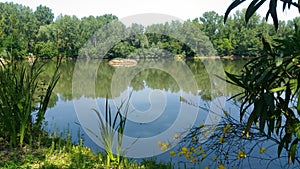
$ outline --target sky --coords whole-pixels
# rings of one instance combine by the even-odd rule
[[[133,15],[147,13],[157,13],[170,15],[179,18],[183,20],[189,19],[193,19],[201,16],[204,12],[213,10],[220,14],[220,15],[224,15],[225,11],[232,1],[233,0],[164,0],[0,0],[0,2],[12,2],[22,4],[28,6],[34,10],[41,4],[50,8],[51,8],[56,18],[59,14],[68,15],[74,15],[80,18],[91,15],[98,16],[105,14],[112,14],[116,15],[119,19]],[[281,5],[278,5],[279,11],[278,9],[279,20],[288,20],[300,15],[297,9],[289,10],[282,12],[282,8]],[[258,12],[261,16],[265,16],[266,10],[268,6],[267,3]],[[243,6],[236,8],[238,9],[246,8],[250,1],[247,0]],[[271,17],[269,20],[271,21]]]

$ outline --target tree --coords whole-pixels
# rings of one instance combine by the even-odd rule
[[[35,46],[35,52],[36,56],[44,58],[49,58],[47,59],[53,58],[57,56],[58,56],[58,50],[56,44],[52,42],[38,42]]]
[[[40,5],[36,8],[36,12],[35,10],[34,14],[36,18],[39,23],[39,25],[48,25],[52,23],[54,18],[54,14],[53,14],[51,9],[45,6]]]
[[[59,54],[61,54],[65,57],[67,57],[76,58],[78,55],[78,51],[81,46],[80,41],[81,43],[80,38],[79,34],[80,34],[79,30],[79,26],[80,20],[75,16],[71,16],[66,15],[62,16],[59,16],[57,21],[55,23],[55,27],[57,32],[56,35]]]

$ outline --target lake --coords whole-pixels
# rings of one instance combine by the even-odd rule
[[[181,61],[164,59],[166,60],[139,60],[137,66],[131,67],[112,67],[106,61],[96,60],[87,60],[69,61],[63,62],[60,69],[61,75],[60,79],[54,90],[45,118],[44,130],[54,135],[65,137],[70,133],[74,142],[78,142],[81,137],[85,146],[89,147],[96,152],[103,151],[101,143],[94,134],[99,135],[99,120],[96,114],[95,110],[99,111],[104,118],[105,106],[106,100],[109,103],[113,116],[122,103],[128,104],[128,110],[127,121],[124,132],[123,145],[126,156],[138,160],[142,158],[150,158],[154,157],[159,161],[170,161],[169,151],[162,151],[158,145],[158,142],[166,142],[172,140],[175,133],[183,133],[193,126],[199,126],[199,124],[211,124],[218,123],[222,114],[222,110],[228,110],[232,116],[238,118],[238,106],[239,102],[236,100],[226,100],[242,90],[232,85],[227,84],[217,76],[225,78],[224,71],[238,74],[247,60],[218,60],[209,59],[194,61]],[[251,159],[241,165],[245,167],[250,166],[255,167],[268,166],[274,168],[282,167],[281,163],[287,159],[275,161],[270,164],[262,160],[255,160]],[[48,63],[45,68],[44,78],[48,78],[55,69],[55,63]],[[276,147],[273,146],[263,158],[273,156],[277,156]],[[169,148],[176,151],[178,141],[173,141]],[[175,165],[180,165],[180,158],[174,157],[172,160]],[[211,162],[207,161],[200,165],[203,167]]]

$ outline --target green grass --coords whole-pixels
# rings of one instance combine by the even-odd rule
[[[78,145],[72,144],[70,136],[67,140],[63,140],[58,138],[45,137],[40,140],[42,141],[39,147],[35,147],[25,146],[21,148],[9,148],[9,144],[2,139],[0,139],[0,168],[6,169],[25,168],[23,169],[32,168],[51,169],[72,168],[76,169],[81,168],[81,169],[88,168],[86,169],[97,168],[121,168],[128,169],[126,168],[139,169],[165,169],[172,168],[171,164],[157,163],[154,159],[149,160],[145,160],[141,163],[125,158],[118,166],[110,165],[112,166],[107,166],[106,161],[107,156],[103,153],[95,153],[90,149],[82,145],[82,140]]]

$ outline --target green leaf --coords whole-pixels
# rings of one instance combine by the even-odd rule
[[[276,119],[272,118],[269,120],[268,131],[268,136],[272,136],[270,135],[274,132],[275,124],[275,120]]]
[[[298,124],[295,124],[295,131],[297,138],[300,138],[300,123],[296,123]]]
[[[280,142],[278,146],[278,152],[277,150],[278,155],[278,159],[279,158],[282,151],[286,142],[287,145],[290,141],[289,142],[289,137],[290,135],[289,134],[285,134],[285,135],[281,140],[280,138]]]
[[[257,122],[257,112],[254,110],[250,115],[248,119],[248,120],[245,132],[249,132],[252,125],[256,120]]]
[[[277,67],[282,65],[283,61],[283,58],[281,57],[276,57],[275,60],[275,64]]]
[[[291,79],[290,81],[290,85],[292,94],[295,94],[298,88],[298,80],[296,79]]]
[[[300,93],[298,93],[297,104],[297,111],[299,115],[300,113]]]
[[[233,9],[242,3],[246,1],[247,0],[236,0],[232,3],[231,4],[227,9],[224,16],[224,22],[225,24],[227,19],[229,15],[229,14],[231,11]]]
[[[271,46],[269,42],[263,37],[262,38],[263,47],[266,51],[271,52]]]
[[[279,158],[284,146],[284,142],[285,144],[284,139],[281,139],[279,144],[278,147],[277,154],[278,152],[278,158]]]
[[[21,112],[23,111],[23,107],[22,103],[18,103],[17,106]]]
[[[295,156],[298,143],[298,138],[296,138],[292,143],[288,154],[289,159],[289,163],[290,163],[290,159],[294,164],[295,160]]]
[[[277,9],[276,11],[277,5],[277,0],[271,0],[269,6],[269,10],[267,14],[268,17],[268,14],[271,14],[271,18],[272,17],[275,29],[276,30],[278,30],[278,23],[279,23],[277,15]]]
[[[275,88],[269,90],[270,93],[272,93],[284,90],[285,88],[286,90],[286,86],[284,86]]]
[[[239,76],[235,75],[229,73],[225,71],[226,74],[228,78],[234,82],[235,83],[231,83],[233,84],[243,88],[245,88],[244,84],[242,83],[241,82],[237,77]]]
[[[262,0],[258,3],[256,3],[260,0],[253,0],[248,7],[245,15],[245,19],[247,23],[248,23],[248,22],[250,18],[257,10],[266,0]]]

